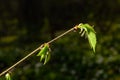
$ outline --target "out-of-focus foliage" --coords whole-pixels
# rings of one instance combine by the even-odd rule
[[[1,72],[25,56],[30,52],[36,48],[41,44],[50,40],[56,36],[77,24],[81,23],[89,23],[90,25],[94,25],[97,37],[97,42],[96,53],[92,55],[87,39],[81,38],[78,33],[71,33],[58,40],[51,45],[52,52],[50,61],[45,65],[39,62],[39,58],[34,55],[18,66],[11,71],[11,77],[15,80],[32,80],[30,79],[39,80],[76,80],[120,80],[120,48],[119,44],[120,40],[120,0],[103,0],[105,1],[97,0],[7,0],[9,1],[4,0],[0,0],[0,72]]]

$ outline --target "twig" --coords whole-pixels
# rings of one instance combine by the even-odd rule
[[[72,28],[60,35],[48,42],[47,43],[49,44],[53,42],[58,39],[67,34],[75,29],[75,27]]]
[[[37,52],[37,51],[42,49],[43,45],[42,43],[42,45],[30,53],[20,60],[10,67],[2,72],[1,74],[0,72],[0,76],[4,75],[5,74],[18,65],[24,61],[33,54]],[[57,37],[53,39],[46,43],[48,43],[49,44],[60,38],[65,35],[72,31],[77,29],[77,26],[76,26],[72,28],[62,34]]]
[[[33,51],[23,58],[10,67],[1,73],[0,76],[1,76],[8,72],[16,66],[25,60],[33,54],[42,48],[42,46],[39,47]]]

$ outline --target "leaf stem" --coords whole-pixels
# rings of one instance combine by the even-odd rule
[[[18,65],[24,61],[29,57],[35,53],[39,50],[41,50],[43,46],[43,44],[30,53],[17,62],[10,67],[5,70],[1,73],[0,72],[0,76],[4,75],[5,74]],[[48,43],[49,44],[60,38],[65,35],[72,31],[77,29],[77,26],[76,26],[72,28],[60,35],[53,39],[46,43]]]

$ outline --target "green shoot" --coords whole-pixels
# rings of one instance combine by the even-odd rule
[[[38,56],[40,56],[40,60],[41,62],[44,58],[44,64],[45,64],[49,61],[50,57],[50,53],[49,44],[47,43],[45,43],[40,51],[37,55]]]
[[[6,80],[11,80],[11,77],[9,73],[8,72],[5,76]]]
[[[78,28],[81,30],[80,33],[82,37],[83,35],[87,36],[89,43],[94,52],[95,52],[96,42],[97,44],[96,37],[96,33],[93,28],[93,27],[88,24],[82,24],[82,23],[78,25]],[[84,31],[83,32],[83,30],[84,30]]]

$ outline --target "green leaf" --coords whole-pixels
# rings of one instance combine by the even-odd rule
[[[40,58],[40,62],[41,61],[45,58],[45,54],[42,54]]]
[[[45,54],[45,59],[44,64],[46,64],[50,59],[51,55],[49,51],[48,51],[46,55]]]
[[[38,52],[37,56],[40,56],[40,60],[41,62],[44,58],[44,64],[45,64],[49,61],[50,57],[50,51],[49,44],[45,43],[43,47],[39,53]]]
[[[8,72],[5,76],[6,80],[11,80],[11,77],[9,73]]]
[[[88,24],[84,24],[84,28],[85,26],[88,32],[91,31],[93,31],[95,34],[95,30],[94,30],[93,26],[91,26]]]
[[[49,51],[49,46],[46,42],[44,45],[44,46],[37,55],[37,56],[41,56],[43,54],[47,53],[48,49]]]
[[[81,29],[80,33],[81,33],[81,36],[83,36],[84,34],[83,32],[85,31],[85,33],[87,36],[88,37],[88,40],[91,47],[95,53],[95,47],[96,47],[96,43],[98,42],[96,41],[96,35],[93,27],[88,24],[82,24],[82,23],[78,25],[78,28]],[[83,30],[85,30],[83,31]]]
[[[94,32],[90,31],[89,33],[88,31],[88,38],[90,45],[94,52],[95,52],[96,42],[96,36]]]

